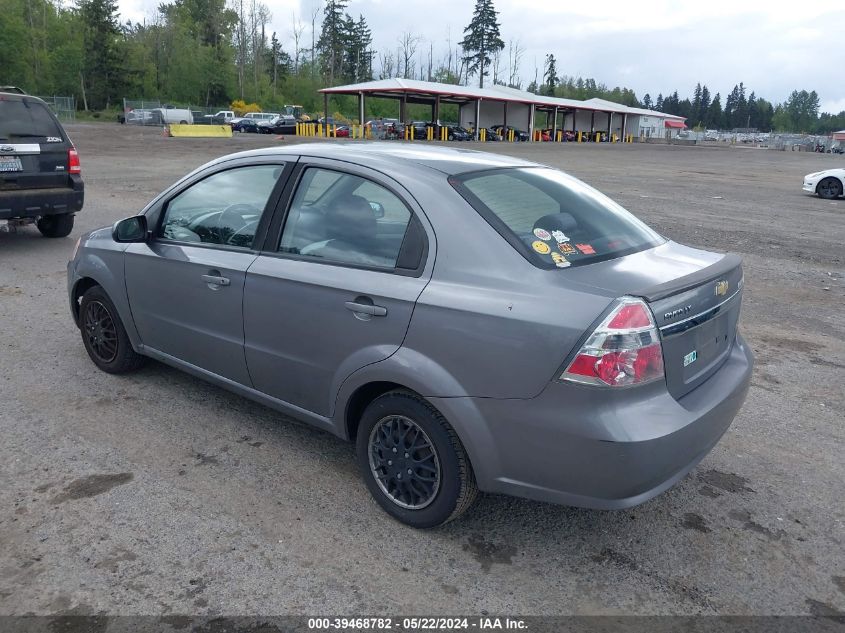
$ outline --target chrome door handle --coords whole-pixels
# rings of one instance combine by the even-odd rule
[[[349,301],[344,304],[346,308],[353,312],[368,315],[381,317],[386,316],[387,312],[386,307]]]
[[[221,276],[209,275],[202,275],[202,280],[206,283],[211,285],[224,286],[230,286],[230,279]]]

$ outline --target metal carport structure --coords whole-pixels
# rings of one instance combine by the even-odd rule
[[[501,109],[501,120],[493,123],[509,126],[509,118],[522,111],[527,115],[524,124],[529,134],[529,139],[533,140],[536,127],[536,112],[544,112],[552,122],[551,128],[554,134],[560,129],[566,129],[567,116],[571,116],[573,132],[578,125],[579,114],[590,115],[590,133],[595,131],[597,113],[605,117],[607,134],[611,134],[615,116],[620,123],[621,137],[627,133],[627,125],[629,116],[649,116],[681,121],[685,118],[660,112],[631,107],[599,99],[583,101],[540,95],[500,85],[483,88],[397,78],[392,78],[322,89],[325,118],[329,118],[329,99],[331,95],[344,95],[357,96],[359,121],[363,124],[365,119],[366,98],[385,98],[398,100],[400,104],[400,121],[407,124],[407,104],[431,105],[431,121],[440,126],[440,104],[457,104],[462,115],[466,107],[473,107],[473,126],[477,140],[479,127],[488,127],[483,124],[482,104],[497,104]],[[563,125],[558,127],[558,118],[563,113]],[[494,110],[488,109],[484,114],[489,118]]]

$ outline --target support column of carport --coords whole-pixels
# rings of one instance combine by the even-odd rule
[[[551,138],[552,142],[557,141],[558,121],[558,106],[555,106],[554,111],[552,134]]]
[[[622,138],[623,142],[626,142],[627,138],[627,113],[623,113],[622,132]]]
[[[612,140],[611,133],[612,135],[612,123],[613,115],[612,111],[607,113],[608,119],[607,136],[607,140],[610,141]]]
[[[324,136],[328,136],[328,129],[329,107],[329,93],[324,93],[324,117],[323,122],[324,120],[323,127],[324,127],[323,134]]]
[[[358,108],[359,122],[361,126],[362,138],[364,137],[365,133],[365,97],[362,91],[358,93]]]
[[[589,140],[593,140],[594,139],[595,131],[595,111],[591,111],[590,137]]]
[[[529,123],[528,125],[529,129],[528,131],[529,137],[528,141],[533,142],[534,140],[535,114],[535,104],[531,102],[529,109]]]
[[[480,98],[476,100],[475,114],[474,129],[474,140],[479,142],[480,138],[480,118],[481,100]]]
[[[432,122],[434,124],[435,134],[435,138],[439,140],[440,138],[440,95],[436,95],[432,108],[432,113],[433,117]]]

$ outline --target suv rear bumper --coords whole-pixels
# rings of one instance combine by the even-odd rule
[[[84,187],[81,178],[77,176],[71,176],[73,183],[73,187],[61,188],[29,189],[7,190],[0,191],[0,220],[19,218],[34,218],[49,215],[75,213],[83,209],[84,197]]]
[[[637,389],[602,390],[559,382],[551,383],[538,397],[527,400],[503,400],[476,398],[430,398],[431,402],[453,423],[468,451],[481,490],[570,505],[601,509],[621,509],[640,504],[668,489],[689,472],[712,449],[730,425],[744,401],[750,382],[754,356],[745,341],[738,334],[730,355],[718,371],[686,396],[675,401],[661,381]]]

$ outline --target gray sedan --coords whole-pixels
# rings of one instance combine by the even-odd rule
[[[104,372],[134,371],[147,358],[159,360],[354,442],[362,475],[375,500],[393,517],[414,527],[433,527],[456,517],[468,508],[479,490],[592,508],[620,509],[644,502],[678,482],[714,447],[742,405],[751,378],[752,354],[737,330],[744,282],[740,258],[686,247],[665,239],[597,190],[559,171],[517,159],[471,151],[401,145],[328,143],[251,151],[223,157],[195,170],[154,199],[141,213],[81,237],[67,270],[71,310],[90,358]]]

